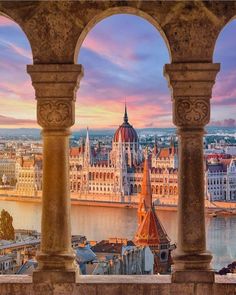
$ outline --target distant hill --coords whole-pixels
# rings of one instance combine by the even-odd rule
[[[14,129],[6,128],[2,128],[0,131],[0,139],[6,138],[10,138],[15,139],[13,138],[30,139],[40,139],[41,137],[40,133],[42,129],[32,128],[20,128]],[[136,129],[139,135],[143,135],[148,134],[153,135],[157,134],[158,135],[171,135],[176,133],[176,128],[146,128]],[[207,134],[236,134],[236,128],[232,127],[225,127],[209,126],[206,128]],[[89,129],[90,136],[113,136],[115,129]],[[86,136],[86,129],[82,129],[78,131],[72,131],[72,135],[77,138],[81,136]]]

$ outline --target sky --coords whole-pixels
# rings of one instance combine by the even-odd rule
[[[88,127],[92,129],[113,129],[122,124],[125,100],[128,108],[129,121],[135,128],[166,127],[173,127],[171,116],[171,99],[166,80],[163,76],[163,65],[170,62],[167,48],[163,39],[158,31],[147,21],[137,16],[120,14],[109,17],[99,23],[88,33],[79,52],[78,63],[83,65],[85,73],[77,93],[76,108],[76,121],[74,129],[79,129]],[[34,90],[29,76],[26,72],[26,64],[32,64],[32,54],[28,40],[18,25],[4,17],[0,15],[0,128],[38,127],[36,120],[36,104]],[[236,19],[226,26],[219,36],[214,53],[214,62],[221,62],[221,71],[218,75],[213,91],[211,118],[211,125],[236,127],[236,39],[231,37],[236,35]]]

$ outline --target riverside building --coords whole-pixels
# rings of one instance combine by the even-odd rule
[[[71,148],[70,153],[70,187],[72,192],[76,193],[78,198],[90,200],[118,202],[138,202],[137,196],[141,191],[143,167],[143,152],[140,146],[137,132],[129,122],[126,106],[125,107],[124,118],[123,122],[115,132],[113,138],[111,151],[105,156],[101,156],[101,151],[92,149],[90,142],[88,129],[85,142],[79,148]],[[178,192],[177,179],[178,163],[177,150],[174,145],[173,139],[169,148],[159,148],[156,142],[152,151],[150,160],[151,168],[151,184],[154,200],[164,197],[168,197],[176,199]]]
[[[205,174],[206,190],[206,195],[210,201],[236,201],[236,158],[230,159],[220,159],[212,159],[207,162],[207,166]]]

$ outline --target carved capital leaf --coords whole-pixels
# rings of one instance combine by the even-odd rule
[[[59,100],[53,101],[48,100],[44,100],[42,101],[38,101],[37,110],[37,116],[38,122],[42,127],[49,128],[67,128],[73,125],[74,120],[72,116],[73,112],[73,107],[72,102],[68,101]]]
[[[179,98],[174,100],[174,124],[178,126],[186,126],[191,127],[202,126],[206,125],[209,121],[210,117],[210,102],[208,99],[198,98]]]

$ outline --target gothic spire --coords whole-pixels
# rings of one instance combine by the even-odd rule
[[[125,106],[124,119],[124,123],[128,124],[126,123],[128,123],[128,119],[127,110],[126,102],[125,101]]]
[[[141,194],[143,198],[145,205],[145,209],[147,210],[151,209],[152,205],[152,196],[151,185],[149,167],[148,153],[146,150],[145,161],[144,159],[143,176],[142,187]]]
[[[85,144],[84,150],[85,148],[85,162],[87,165],[91,164],[91,150],[90,146],[89,131],[87,126],[87,130]]]

